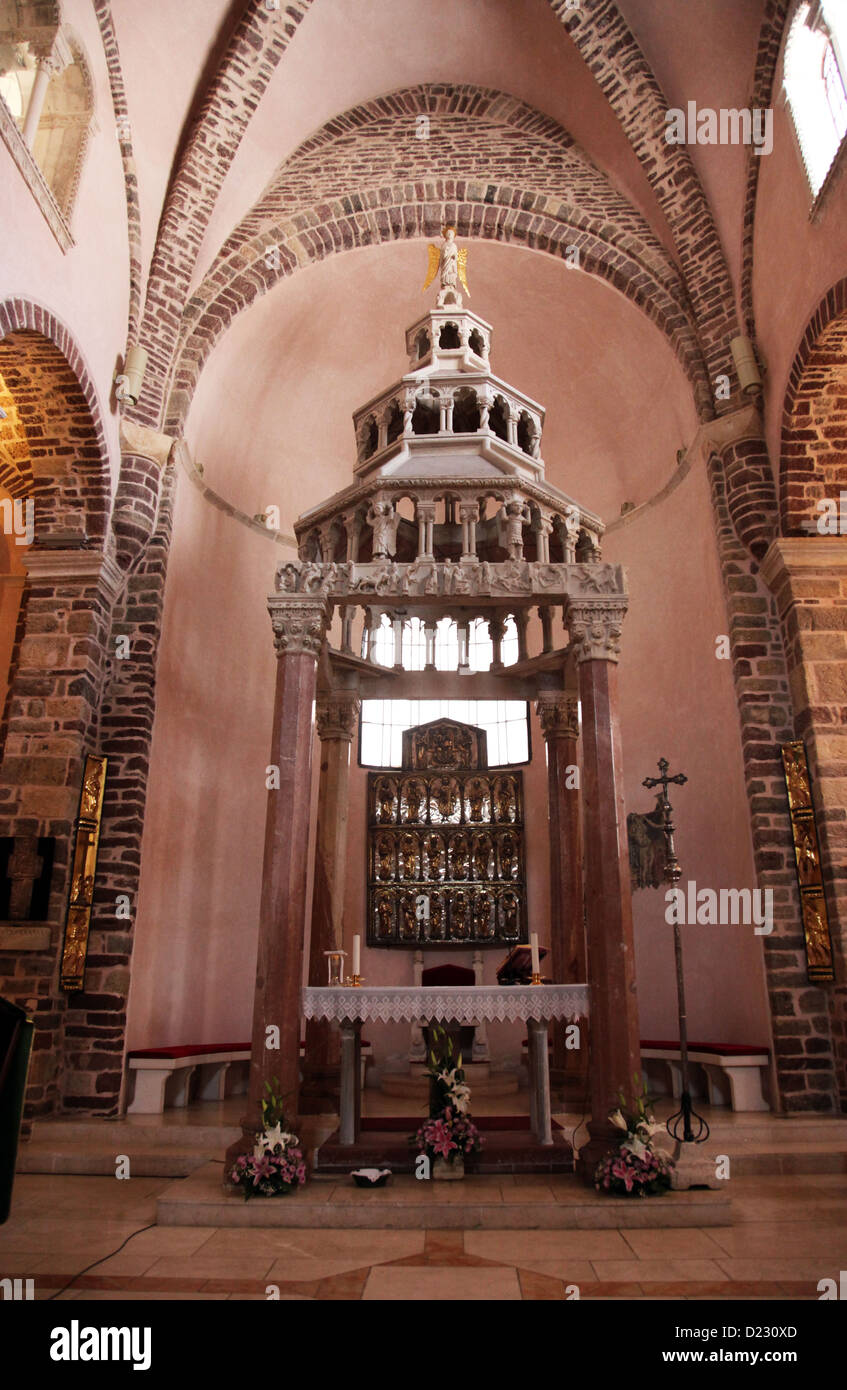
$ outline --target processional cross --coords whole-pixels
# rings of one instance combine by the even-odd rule
[[[678,911],[674,916],[674,941],[677,984],[681,1071],[681,1108],[667,1120],[667,1131],[678,1142],[705,1142],[709,1134],[709,1126],[705,1120],[693,1111],[689,1086],[687,1019],[684,986],[682,946]],[[673,888],[681,877],[681,868],[675,852],[672,807],[668,797],[668,786],[674,784],[683,786],[688,780],[685,774],[668,775],[669,763],[663,757],[658,764],[660,776],[645,778],[642,785],[650,790],[660,785],[662,790],[658,798],[658,808],[662,813],[666,852],[664,871],[664,881]],[[692,1128],[692,1118],[698,1123],[696,1136]]]

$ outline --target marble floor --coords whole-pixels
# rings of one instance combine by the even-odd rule
[[[229,1229],[155,1226],[156,1198],[172,1179],[18,1174],[11,1218],[0,1230],[0,1277],[33,1279],[36,1297],[66,1300],[267,1299],[269,1286],[276,1286],[282,1299],[331,1300],[541,1300],[575,1298],[632,1300],[765,1299],[816,1300],[818,1282],[847,1268],[847,1175],[829,1174],[738,1177],[732,1180],[733,1226],[713,1228],[572,1230],[395,1230]],[[543,1179],[509,1178],[517,1201]]]

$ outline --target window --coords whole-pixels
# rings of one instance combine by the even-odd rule
[[[812,194],[817,199],[847,134],[847,5],[841,0],[804,0],[796,9],[787,36],[784,60],[785,91]]]
[[[528,710],[526,701],[456,700],[371,700],[362,700],[360,723],[360,762],[362,766],[385,767],[400,767],[402,762],[402,735],[405,729],[442,717],[448,717],[486,730],[489,767],[495,767],[526,762],[529,758]]]
[[[434,663],[437,670],[457,670],[461,667],[472,672],[489,671],[493,658],[493,646],[486,621],[478,617],[468,625],[467,662],[460,661],[459,631],[455,620],[444,618],[438,622],[435,632]],[[422,619],[414,618],[403,620],[401,662],[405,670],[424,670],[426,663],[426,635]],[[376,634],[374,655],[377,664],[391,666],[395,664],[394,629],[388,616],[384,614]],[[504,666],[512,665],[518,660],[519,650],[517,629],[512,617],[506,619],[504,635],[501,642],[501,661]]]

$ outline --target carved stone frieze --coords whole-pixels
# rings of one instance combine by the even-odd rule
[[[555,596],[625,596],[625,585],[622,567],[605,563],[557,564],[530,562],[516,558],[497,563],[468,558],[456,562],[431,560],[423,556],[411,563],[402,563],[383,556],[370,563],[323,563],[311,560],[300,563],[288,562],[277,570],[276,589],[278,593],[319,595],[339,599],[374,595],[385,598],[440,596],[499,597],[530,597],[540,593],[553,600]]]
[[[317,658],[323,645],[327,624],[327,605],[323,600],[300,597],[288,600],[271,597],[268,605],[273,627],[275,648],[278,656],[308,654]]]

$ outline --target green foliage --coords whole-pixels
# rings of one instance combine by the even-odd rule
[[[261,1102],[263,1129],[273,1129],[278,1123],[283,1129],[287,1128],[285,1121],[285,1098],[280,1091],[280,1082],[278,1077],[274,1076],[270,1082],[266,1081],[263,1088],[264,1092]]]

